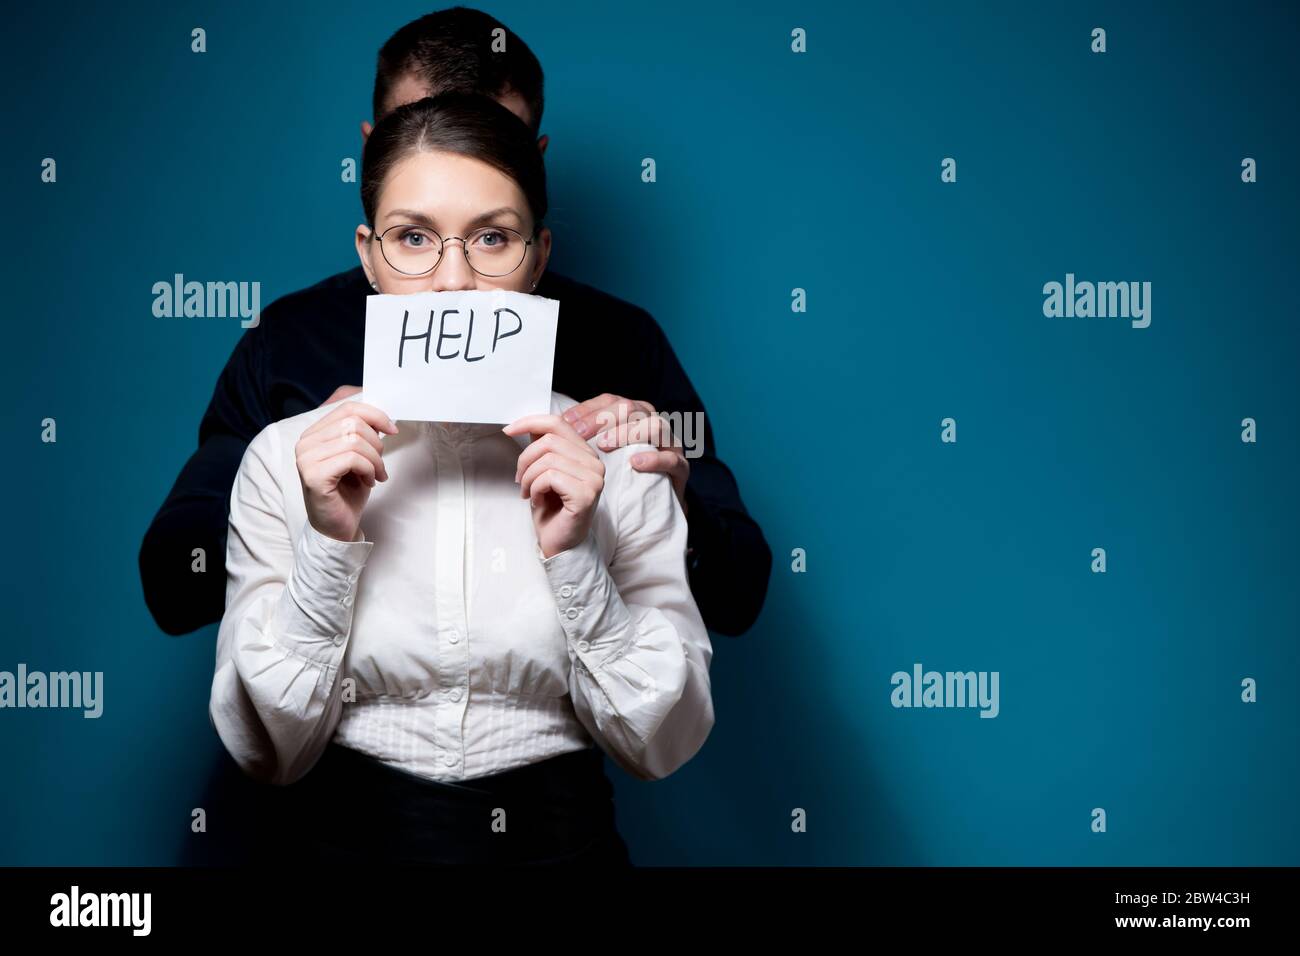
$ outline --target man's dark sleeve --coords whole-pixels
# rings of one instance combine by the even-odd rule
[[[699,444],[702,455],[688,458],[690,473],[685,493],[688,524],[688,568],[693,596],[709,629],[725,635],[738,636],[750,628],[758,617],[766,596],[772,564],[772,554],[759,525],[749,514],[741,498],[735,477],[717,455],[712,430],[700,399],[661,328],[650,318],[655,340],[642,356],[647,360],[642,367],[649,376],[646,395],[628,394],[627,398],[649,400],[659,412],[672,416],[698,414],[703,423],[703,436],[679,435],[689,454],[693,454],[686,437]]]
[[[158,626],[169,635],[181,635],[220,620],[224,612],[226,577],[224,565],[230,494],[247,444],[271,421],[265,402],[264,376],[265,316],[262,323],[245,331],[222,372],[199,428],[199,445],[184,467],[145,535],[138,558],[145,601]],[[203,551],[204,570],[195,570],[196,548]]]

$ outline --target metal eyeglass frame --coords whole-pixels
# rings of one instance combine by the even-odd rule
[[[518,264],[506,273],[496,274],[486,273],[474,266],[466,245],[466,238],[453,236],[444,238],[432,228],[418,223],[397,223],[385,229],[383,233],[375,232],[372,226],[372,235],[380,245],[381,254],[388,265],[401,275],[408,277],[423,277],[435,271],[444,256],[447,243],[453,240],[460,241],[468,266],[476,273],[487,278],[500,278],[512,274],[519,269],[527,258],[528,249],[536,240],[538,229],[534,229],[533,238],[525,238],[522,233],[509,227],[499,226],[484,226],[474,230],[471,234],[487,229],[510,232],[520,237],[524,244],[525,249]],[[383,237],[392,231],[404,227],[417,228],[431,233],[438,238],[440,245],[439,255],[430,268],[420,273],[408,273],[401,270],[389,260],[383,246]]]

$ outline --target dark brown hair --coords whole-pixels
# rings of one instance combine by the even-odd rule
[[[489,14],[460,6],[428,14],[401,27],[379,51],[373,95],[373,116],[377,122],[383,116],[392,89],[406,75],[423,83],[431,95],[447,92],[476,93],[497,98],[514,91],[527,103],[533,136],[539,131],[544,104],[542,67],[524,41]],[[494,30],[502,30],[503,50],[494,50]]]
[[[367,223],[373,227],[379,194],[391,169],[402,159],[415,152],[446,151],[486,162],[513,180],[520,188],[528,203],[536,229],[540,229],[548,208],[545,174],[541,153],[529,127],[507,108],[487,96],[448,92],[399,107],[380,120],[366,141],[362,159],[361,198]]]

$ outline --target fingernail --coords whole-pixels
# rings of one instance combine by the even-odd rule
[[[648,464],[648,456],[643,454],[635,455],[632,460],[633,465],[638,466],[643,466]]]
[[[576,417],[576,412],[574,408],[565,411],[562,416],[565,421],[572,423]]]
[[[585,421],[580,421],[574,425],[576,432],[581,436],[586,436],[586,435],[590,429],[590,425]]]

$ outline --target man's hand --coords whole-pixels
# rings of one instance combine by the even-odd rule
[[[519,457],[515,480],[521,484],[521,497],[530,498],[535,529],[543,555],[547,558],[580,545],[588,535],[603,486],[605,468],[598,455],[566,421],[555,415],[529,415],[516,420],[502,429],[508,435],[529,434],[532,440]]]
[[[361,386],[343,385],[337,388],[324,402],[322,402],[320,407],[348,398],[360,392]]]
[[[686,509],[685,490],[690,470],[683,448],[669,425],[648,402],[632,400],[606,393],[569,408],[562,416],[584,440],[596,437],[596,444],[604,451],[643,441],[653,445],[659,450],[632,455],[631,464],[638,471],[668,474],[684,513]]]

